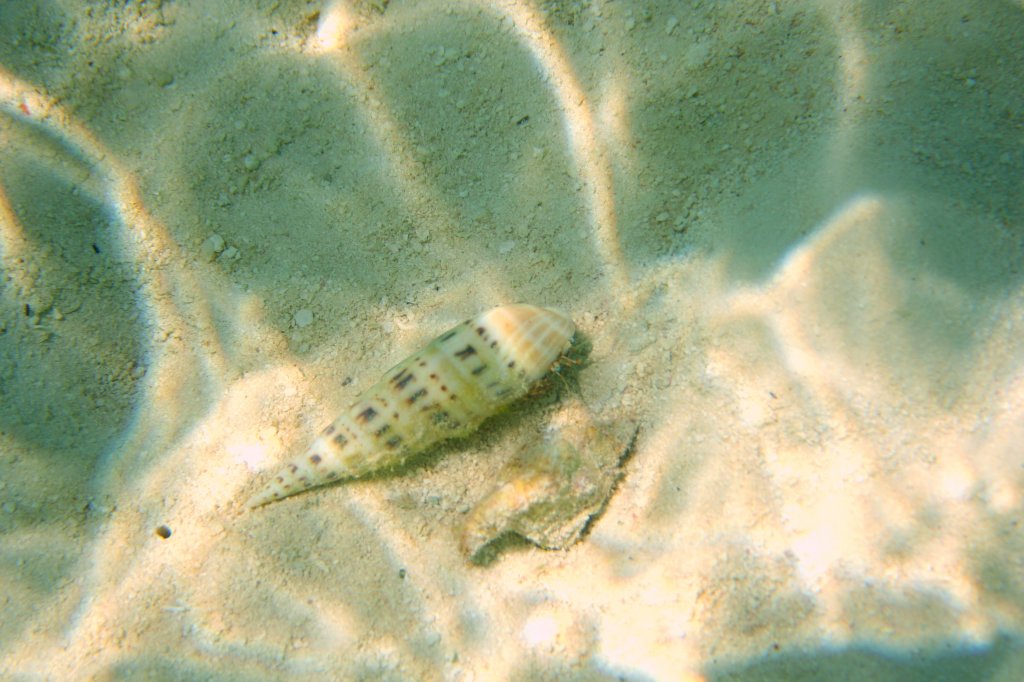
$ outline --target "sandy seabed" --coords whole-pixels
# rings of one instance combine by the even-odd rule
[[[0,1],[0,677],[17,680],[922,680],[1018,681],[1024,664],[1024,8],[1020,0],[643,2],[193,0],[103,3],[80,0]],[[572,379],[512,408],[471,437],[437,448],[401,468],[247,511],[241,502],[387,369],[452,324],[499,304],[519,301],[570,312],[589,351]],[[457,529],[509,458],[569,400],[580,401],[597,420],[640,425],[623,480],[582,541],[559,552],[504,538],[486,562],[468,563],[458,550]]]

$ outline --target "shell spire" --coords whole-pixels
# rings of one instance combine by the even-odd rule
[[[443,333],[418,352],[389,370],[379,382],[360,395],[344,413],[328,426],[302,455],[289,462],[263,489],[247,501],[250,509],[333,481],[356,477],[397,464],[439,442],[469,433],[497,411],[526,394],[532,385],[545,375],[569,347],[576,329],[570,317],[556,310],[524,304],[496,307]]]

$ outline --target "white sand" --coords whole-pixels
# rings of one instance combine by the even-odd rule
[[[1024,4],[1016,0],[875,3],[796,0],[721,2],[336,2],[186,0],[124,3],[0,1],[0,258],[0,676],[5,679],[772,680],[1018,680],[1024,663]],[[490,565],[467,565],[457,550],[456,529],[514,449],[540,430],[557,404],[527,404],[397,473],[321,489],[248,513],[240,501],[384,371],[449,325],[494,305],[518,300],[567,309],[594,347],[577,390],[600,419],[638,420],[642,431],[622,485],[585,540],[563,553],[510,542]]]

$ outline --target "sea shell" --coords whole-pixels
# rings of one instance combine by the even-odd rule
[[[515,533],[544,549],[564,549],[579,540],[592,518],[600,514],[623,474],[623,465],[630,452],[637,430],[631,420],[616,420],[609,423],[597,423],[580,402],[566,406],[556,418],[562,424],[554,426],[540,445],[527,450],[510,462],[498,476],[499,483],[472,509],[462,527],[459,540],[461,551],[467,559],[481,563],[486,559],[484,550],[493,541],[508,533]]]
[[[445,332],[420,351],[389,370],[382,380],[359,396],[348,410],[327,426],[304,454],[288,463],[269,484],[247,502],[250,509],[333,481],[355,477],[400,463],[439,441],[467,434],[507,404],[525,395],[533,384],[543,377],[569,347],[576,329],[571,319],[559,311],[530,305],[510,305],[492,309]]]

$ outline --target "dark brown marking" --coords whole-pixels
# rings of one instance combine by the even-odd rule
[[[402,372],[406,375],[400,379],[396,377],[396,387],[400,389],[404,388],[408,383],[414,380],[414,375],[405,371]]]
[[[516,363],[515,362],[514,360],[513,360],[508,363],[508,367],[510,368],[514,368]]]
[[[448,390],[447,386],[442,384],[439,389],[443,392],[447,392]]]
[[[325,436],[329,436],[335,431],[335,427],[333,424],[329,424],[323,431],[323,435]]]
[[[289,464],[288,467],[289,471],[294,474],[297,470],[297,466],[294,464]]]
[[[276,480],[280,483],[284,483],[284,480],[282,476],[278,476]]]
[[[375,432],[375,436],[379,437],[381,436],[390,430],[391,426],[390,424],[385,424]]]
[[[490,343],[490,348],[494,349],[497,345],[497,341],[495,340]]]
[[[483,336],[485,335],[485,329],[481,326],[476,328],[478,335]]]
[[[365,424],[369,422],[377,415],[377,411],[372,407],[367,407],[357,415],[356,420],[361,423]]]
[[[159,525],[155,530],[156,535],[164,539],[166,539],[170,537],[172,533],[171,529],[165,525]]]
[[[431,373],[429,376],[430,379],[435,380],[438,378],[437,374],[435,373]]]
[[[455,353],[456,356],[464,360],[473,355],[476,354],[476,349],[471,345],[467,345],[465,348]]]
[[[386,441],[386,445],[390,448],[394,448],[398,446],[402,442],[402,438],[396,434]]]
[[[457,329],[453,329],[440,336],[438,340],[441,342],[445,342],[451,338],[456,334]]]
[[[314,454],[309,457],[309,461],[314,465],[320,463],[322,458],[319,454]]]
[[[446,426],[451,427],[453,423],[450,414],[445,410],[441,409],[435,411],[431,416],[432,423],[436,426]],[[437,407],[436,404],[431,407]]]
[[[333,439],[336,444],[340,447],[344,447],[348,441],[344,434],[338,433]]]
[[[427,365],[426,361],[422,361],[422,360],[417,364],[421,367],[425,367]]]
[[[473,369],[470,373],[474,375],[479,375],[486,370],[487,366],[486,364],[483,364],[478,367]]]
[[[411,405],[417,401],[420,398],[427,395],[427,388],[422,388],[411,394],[407,399],[407,403]]]

